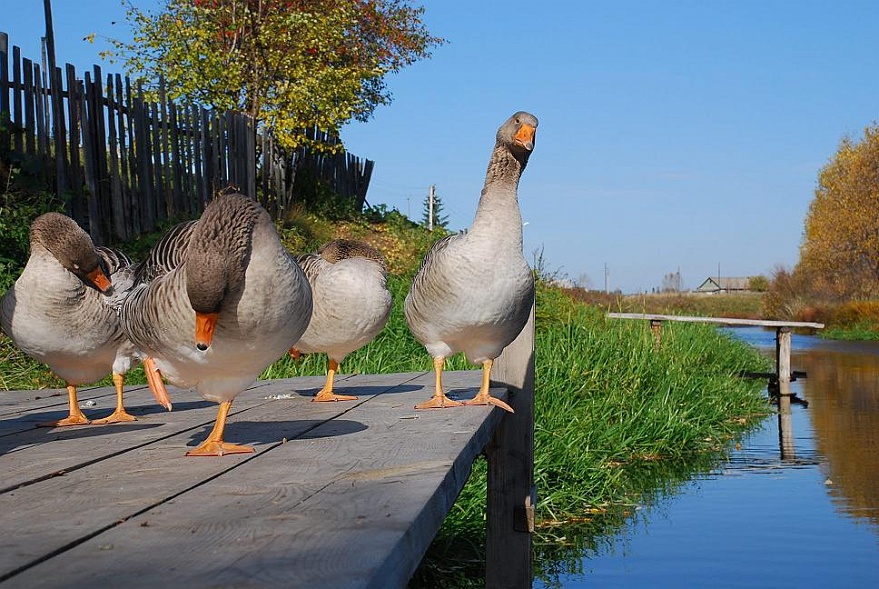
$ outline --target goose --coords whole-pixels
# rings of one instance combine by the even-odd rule
[[[150,377],[161,379],[162,375],[178,387],[195,389],[204,399],[219,403],[218,417],[208,437],[186,455],[193,456],[217,456],[255,451],[251,446],[229,443],[224,440],[225,425],[233,399],[253,383],[267,366],[284,354],[304,333],[312,313],[311,291],[305,275],[285,249],[268,214],[255,200],[240,194],[222,194],[210,202],[198,221],[177,226],[157,243],[138,268],[139,280],[123,303],[121,317],[125,333],[155,364],[157,372],[150,371]]]
[[[327,379],[324,386],[313,398],[313,402],[356,400],[356,396],[340,395],[333,392],[334,376],[345,357],[373,340],[386,324],[391,310],[392,298],[387,286],[387,270],[384,258],[378,250],[359,240],[337,239],[323,245],[315,252],[298,256],[296,260],[305,273],[312,288],[313,312],[308,328],[289,353],[296,358],[299,353],[326,353],[328,357]]]
[[[404,313],[410,330],[432,357],[435,375],[435,391],[430,400],[415,406],[417,409],[442,408],[465,404],[494,405],[512,412],[512,407],[489,394],[490,375],[494,359],[512,342],[526,324],[534,299],[533,275],[523,255],[522,222],[517,193],[519,181],[534,147],[537,118],[528,112],[517,112],[499,127],[474,220],[466,232],[450,235],[438,241],[428,250],[412,282],[404,304]],[[464,353],[469,362],[482,365],[482,379],[480,389],[474,398],[463,403],[447,398],[441,382],[445,358],[460,351]]]
[[[123,332],[115,308],[133,285],[131,260],[119,251],[94,245],[90,237],[71,217],[51,211],[33,220],[30,230],[30,256],[22,273],[0,301],[0,327],[16,346],[35,359],[48,365],[52,371],[66,382],[70,414],[65,418],[41,426],[60,426],[116,423],[136,420],[125,410],[123,399],[124,375],[139,360],[139,352]],[[77,386],[101,379],[111,371],[116,392],[116,409],[109,417],[91,421],[81,411],[77,397]]]

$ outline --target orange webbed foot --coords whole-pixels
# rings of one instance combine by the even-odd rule
[[[340,395],[324,389],[318,392],[312,400],[312,402],[326,402],[347,401],[358,400],[358,396],[344,395]]]
[[[228,454],[234,454],[251,453],[255,452],[254,448],[250,446],[242,445],[220,441],[207,440],[196,448],[187,452],[186,456],[222,456]]]
[[[511,413],[515,413],[512,407],[505,402],[499,399],[486,394],[477,394],[477,396],[470,400],[462,402],[465,405],[493,405]]]
[[[458,401],[453,400],[444,394],[439,395],[435,395],[425,402],[415,406],[415,409],[439,409],[463,405],[463,403]]]
[[[81,414],[75,414],[63,419],[51,422],[38,423],[38,427],[61,427],[79,425],[87,425],[91,423],[90,420]]]
[[[115,411],[110,415],[104,418],[92,421],[91,422],[92,425],[99,425],[117,423],[137,421],[137,418],[127,412],[124,409]]]

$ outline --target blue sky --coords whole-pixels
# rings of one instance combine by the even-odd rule
[[[516,110],[529,110],[540,119],[535,151],[521,182],[519,194],[525,226],[525,253],[530,262],[541,249],[546,267],[577,280],[585,276],[593,288],[604,289],[606,268],[609,288],[626,292],[651,291],[668,272],[681,271],[685,287],[695,288],[707,277],[770,274],[777,265],[791,266],[797,262],[804,221],[820,169],[831,159],[844,135],[857,137],[879,116],[879,28],[879,2],[843,0],[633,1],[428,0],[424,20],[432,33],[449,40],[429,58],[387,79],[395,102],[377,110],[371,122],[349,124],[342,132],[350,152],[377,162],[367,201],[394,207],[418,220],[429,185],[435,184],[452,229],[466,228],[472,220],[497,127]],[[58,61],[83,68],[99,62],[106,72],[122,71],[120,66],[100,62],[101,36],[129,36],[119,0],[53,1]],[[42,1],[2,0],[0,27],[26,55],[38,60],[43,23]],[[97,44],[81,41],[89,33],[98,33]],[[156,1],[134,1],[140,7],[156,6]]]

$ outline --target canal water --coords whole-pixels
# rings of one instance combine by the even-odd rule
[[[534,588],[660,588],[671,587],[848,588],[879,588],[879,342],[836,342],[793,334],[792,369],[807,371],[807,377],[792,382],[792,392],[809,405],[792,404],[790,430],[780,435],[780,416],[772,414],[715,468],[635,513],[621,532],[596,544],[600,547],[584,555],[578,571],[535,583]],[[728,331],[770,355],[774,353],[774,332],[753,328],[736,328]]]

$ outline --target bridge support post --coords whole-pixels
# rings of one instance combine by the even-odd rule
[[[516,413],[505,414],[486,450],[488,461],[487,502],[486,589],[527,589],[532,586],[533,574],[532,534],[534,529],[534,513],[536,505],[536,491],[533,474],[534,404],[534,307],[532,307],[529,320],[517,338],[503,352],[494,365],[492,380],[498,385],[507,387],[510,392],[509,403]]]

